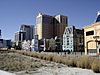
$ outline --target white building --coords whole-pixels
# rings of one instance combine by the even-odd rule
[[[73,38],[73,27],[66,27],[66,28],[63,35],[63,50],[65,51],[69,51],[67,50],[71,51],[74,51]]]
[[[25,50],[30,50],[30,45],[31,47],[30,43],[32,43],[28,40],[27,42],[25,39],[23,43],[22,41],[22,49]]]
[[[84,33],[83,29],[76,29],[75,26],[69,26],[68,28],[67,26],[63,35],[63,50],[65,51],[69,51],[74,52],[72,51],[76,52],[80,52],[84,51]]]
[[[38,51],[38,36],[36,34],[33,40],[32,38],[32,41],[28,40],[29,41],[24,40],[26,41],[22,42],[22,49],[25,50]]]

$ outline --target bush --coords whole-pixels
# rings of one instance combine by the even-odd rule
[[[82,56],[82,58],[81,56],[77,62],[77,67],[83,68],[84,70],[84,68],[89,69],[91,68],[91,63],[92,63],[91,59],[87,56]]]
[[[0,69],[2,70],[9,71],[13,71],[17,72],[18,71],[29,70],[33,70],[35,68],[43,66],[42,65],[38,60],[37,62],[31,58],[24,56],[20,54],[14,53],[2,53],[4,54],[0,54]]]
[[[75,59],[70,59],[68,62],[68,66],[75,67],[77,66],[77,60]]]
[[[62,63],[62,61],[63,57],[61,56],[54,56],[53,59],[53,61],[58,63]]]
[[[100,60],[95,59],[92,64],[91,67],[92,70],[97,73],[100,73]]]
[[[53,57],[55,56],[52,55],[46,55],[46,60],[51,61],[53,61]]]
[[[55,62],[59,63],[63,63],[63,64],[73,67],[77,67],[81,68],[85,69],[83,68],[90,69],[91,69],[95,72],[99,72],[100,74],[100,60],[93,60],[95,59],[88,56],[83,56],[79,58],[69,57],[66,56],[66,57],[55,55],[49,54],[51,55],[47,54],[43,54],[35,52],[31,52],[19,51],[18,53],[26,55],[37,58],[41,59]]]

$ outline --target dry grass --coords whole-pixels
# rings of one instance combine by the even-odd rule
[[[96,60],[93,58],[87,56],[83,56],[79,58],[76,58],[67,56],[65,57],[56,55],[48,54],[44,54],[35,52],[23,51],[15,51],[18,53],[29,56],[41,59],[49,61],[57,62],[58,63],[62,63],[71,67],[76,67],[88,69],[91,69],[95,72],[99,72],[100,74],[100,59],[97,60],[96,58]],[[28,65],[30,64],[25,64]]]
[[[95,59],[92,64],[91,67],[92,70],[97,73],[100,73],[100,60]]]
[[[82,56],[82,58],[81,56],[77,62],[77,67],[83,68],[84,70],[84,68],[89,69],[91,68],[92,59],[90,57],[86,56]]]
[[[0,68],[1,70],[10,71],[16,71],[14,72],[18,71],[27,70],[32,70],[36,68],[40,67],[43,65],[38,61],[36,61],[29,57],[21,55],[22,54],[10,53],[2,53],[4,54],[0,54]]]

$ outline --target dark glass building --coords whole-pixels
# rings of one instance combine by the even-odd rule
[[[16,32],[15,35],[15,41],[18,42],[20,41],[21,42],[25,40],[26,36],[26,32],[18,31],[20,32]]]
[[[34,37],[34,32],[35,34],[34,27],[33,25],[23,25],[25,24],[21,25],[20,30],[20,31],[25,32],[26,32],[25,39],[26,40],[32,40]]]

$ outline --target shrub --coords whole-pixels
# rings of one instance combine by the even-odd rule
[[[46,60],[51,61],[53,61],[53,57],[55,56],[51,55],[47,55],[46,53]]]
[[[54,56],[53,59],[53,61],[58,63],[62,63],[62,58],[63,60],[62,56]]]
[[[87,56],[83,56],[79,58],[69,57],[66,56],[66,57],[55,55],[49,54],[51,55],[47,54],[43,54],[35,52],[29,52],[25,51],[27,52],[23,51],[18,51],[18,53],[26,55],[37,58],[45,60],[52,61],[59,63],[62,63],[69,66],[74,67],[78,67],[82,68],[91,69],[95,72],[100,72],[100,60],[95,60],[92,58]]]
[[[77,62],[77,67],[90,69],[91,67],[91,63],[92,63],[91,59],[87,56],[82,56],[82,58],[81,56]]]
[[[70,59],[68,62],[68,66],[75,67],[77,66],[77,60],[75,59]]]
[[[97,73],[100,73],[100,60],[95,59],[92,64],[91,67],[92,70]]]
[[[31,70],[35,68],[40,67],[42,65],[38,60],[37,62],[31,58],[29,58],[20,54],[14,53],[8,53],[10,54],[6,53],[1,55],[0,53],[0,68],[1,70],[12,71],[18,71],[27,70]]]

